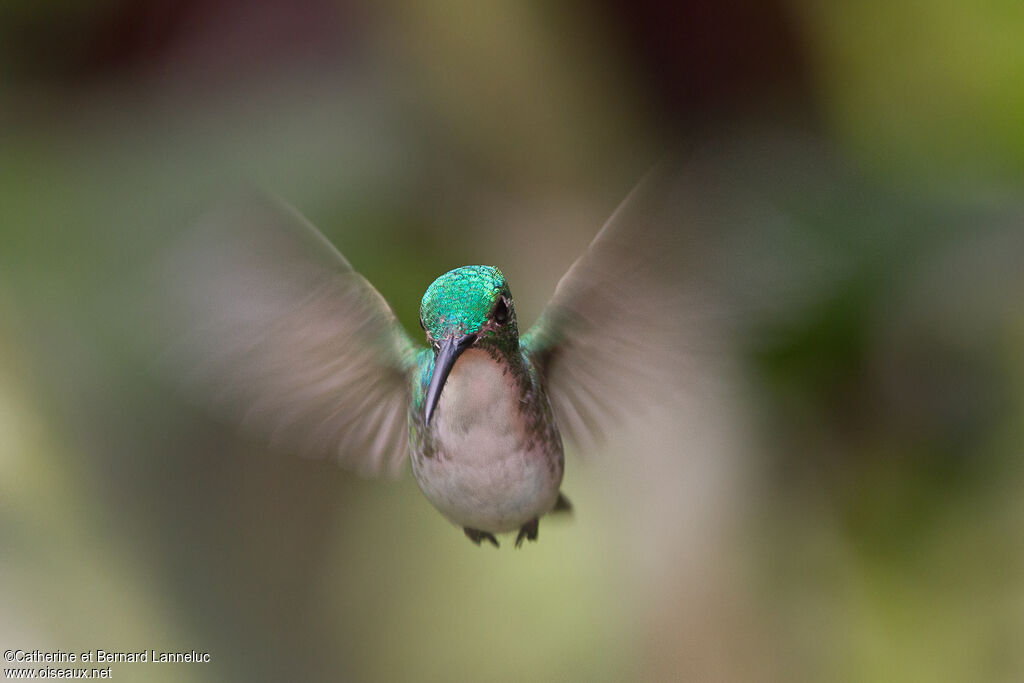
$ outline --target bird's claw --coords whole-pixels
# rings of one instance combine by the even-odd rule
[[[532,541],[536,541],[538,536],[539,524],[539,518],[534,518],[533,520],[523,525],[520,529],[515,542],[515,547],[519,548],[521,546],[524,539]]]
[[[499,544],[496,538],[492,533],[468,528],[464,528],[465,535],[475,544],[479,546],[484,539],[497,548]]]

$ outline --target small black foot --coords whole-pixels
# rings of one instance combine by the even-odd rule
[[[520,529],[515,542],[515,547],[520,547],[524,539],[527,539],[535,542],[538,536],[539,522],[539,518],[534,518],[534,519],[522,526]]]
[[[468,528],[464,528],[465,535],[475,544],[479,546],[483,540],[487,540],[489,542],[495,547],[499,547],[499,543],[492,533],[477,530]]]

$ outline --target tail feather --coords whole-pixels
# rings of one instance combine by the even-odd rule
[[[558,498],[551,512],[554,513],[562,512],[567,513],[571,513],[573,509],[571,502],[568,499],[563,493],[559,492]]]

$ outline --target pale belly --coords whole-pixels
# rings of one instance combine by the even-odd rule
[[[471,349],[462,354],[453,367],[442,393],[431,425],[434,436],[435,455],[429,458],[413,456],[413,470],[420,487],[432,504],[448,519],[459,526],[495,533],[511,531],[550,511],[555,506],[563,472],[562,444],[548,444],[530,434],[520,406],[520,393],[514,380],[484,351]]]

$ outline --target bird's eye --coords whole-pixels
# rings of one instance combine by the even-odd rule
[[[508,308],[505,299],[502,297],[496,305],[492,314],[492,318],[498,325],[504,325],[508,319]]]

